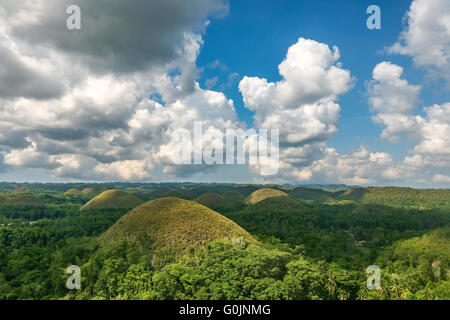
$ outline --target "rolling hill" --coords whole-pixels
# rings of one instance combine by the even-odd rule
[[[287,196],[289,195],[284,192],[276,189],[268,188],[263,188],[255,191],[246,198],[245,198],[244,202],[250,204],[254,204],[263,200],[272,197],[276,197]]]
[[[339,196],[340,199],[357,201],[363,203],[371,203],[380,204],[397,207],[422,209],[441,208],[450,208],[450,189],[416,189],[400,187],[369,187],[367,188],[356,188],[347,190],[346,192]]]
[[[65,192],[65,194],[77,195],[81,195],[83,194],[80,190],[73,188],[70,189]]]
[[[238,186],[232,189],[234,191],[236,191],[242,194],[246,197],[248,196],[255,191],[256,191],[261,188],[253,185],[241,185],[243,186]]]
[[[136,208],[122,217],[109,229],[100,237],[101,242],[110,243],[123,240],[134,240],[146,238],[148,247],[153,250],[166,249],[178,253],[190,248],[199,248],[216,239],[227,238],[243,237],[246,241],[254,243],[255,241],[252,236],[239,226],[227,218],[216,212],[204,206],[192,201],[176,198],[168,197],[150,201]]]
[[[280,212],[290,212],[294,211],[297,212],[301,211],[303,212],[308,210],[308,207],[300,200],[287,196],[277,196],[273,197],[269,197],[251,205],[247,207],[248,211],[257,211],[262,212],[269,211],[282,213]]]
[[[233,190],[229,190],[229,191],[224,192],[222,196],[227,200],[229,201],[238,202],[242,202],[245,198],[245,196],[241,193],[237,191]]]
[[[144,203],[142,200],[124,191],[120,190],[108,190],[97,196],[84,205],[80,210],[100,209],[113,208],[134,208]]]
[[[85,188],[82,190],[81,191],[82,194],[89,194],[98,193],[98,190],[94,188],[88,187],[89,188]]]

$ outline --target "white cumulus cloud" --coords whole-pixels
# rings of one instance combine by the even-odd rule
[[[414,132],[416,128],[417,122],[415,118],[411,116],[411,113],[417,105],[421,86],[411,85],[407,80],[401,79],[403,72],[403,68],[390,62],[381,62],[373,69],[373,80],[368,83],[369,103],[373,111],[377,113],[373,118],[374,121],[385,126],[381,136],[386,139],[392,142],[398,142],[399,138],[398,134],[406,134]]]
[[[286,57],[278,67],[282,80],[275,82],[270,82],[262,78],[245,76],[239,83],[239,88],[243,96],[245,105],[249,109],[255,112],[255,125],[260,128],[275,129],[280,129],[280,159],[281,173],[288,179],[308,180],[313,176],[304,168],[315,161],[324,157],[326,150],[325,142],[336,132],[339,118],[340,107],[337,102],[338,96],[348,91],[354,83],[349,70],[343,69],[339,62],[340,54],[337,47],[330,49],[328,45],[311,40],[299,38],[297,42],[289,48]]]
[[[426,68],[435,76],[441,77],[450,81],[450,2],[447,0],[414,0],[411,5],[406,17],[407,19],[407,27],[401,34],[397,42],[389,48],[389,52],[411,56],[414,62],[417,66]]]

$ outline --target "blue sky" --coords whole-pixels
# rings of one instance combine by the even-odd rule
[[[363,143],[370,145],[374,151],[385,151],[390,153],[396,158],[402,158],[413,145],[407,141],[393,145],[379,138],[381,127],[371,121],[365,82],[371,79],[373,67],[380,62],[387,60],[405,67],[404,77],[412,83],[422,83],[425,72],[414,67],[411,58],[387,53],[384,49],[396,42],[405,24],[404,17],[411,0],[385,1],[364,0],[360,1],[349,0],[287,1],[247,0],[245,1],[231,1],[229,14],[224,18],[213,20],[204,37],[204,45],[197,61],[198,65],[204,68],[201,77],[201,82],[218,76],[218,83],[212,88],[221,88],[228,83],[228,76],[233,73],[239,74],[230,87],[221,90],[229,97],[233,99],[239,115],[249,126],[253,125],[252,113],[243,106],[242,96],[238,88],[238,84],[243,75],[256,76],[273,81],[280,80],[278,66],[285,56],[288,48],[300,37],[311,39],[330,45],[338,46],[344,68],[349,69],[357,81],[353,89],[341,97],[340,104],[342,108],[339,130],[331,140],[329,144],[341,152],[347,152]],[[435,83],[429,83],[420,96],[425,105],[444,102],[449,94],[443,90],[433,90]],[[369,16],[366,12],[367,6],[375,4],[381,8],[382,18],[382,30],[369,30],[366,26],[366,21]],[[227,69],[208,67],[217,60]]]
[[[450,3],[446,0],[322,0],[313,1],[225,0],[155,0],[124,4],[121,0],[65,0],[0,4],[0,71],[0,150],[0,181],[196,181],[322,183],[341,183],[365,185],[398,185],[428,187],[448,187],[450,182]],[[254,165],[212,166],[176,165],[173,160],[176,150],[172,134],[180,129],[192,134],[194,121],[202,121],[208,133],[235,128],[266,127],[280,129],[280,170],[276,176],[262,177]],[[381,30],[369,30],[366,25],[369,5],[378,5],[381,10]],[[66,8],[69,4],[80,7],[80,29],[66,28]],[[333,47],[339,48],[339,58]]]

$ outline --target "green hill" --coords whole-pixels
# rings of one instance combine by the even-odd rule
[[[72,188],[68,190],[64,193],[67,194],[75,195],[79,195],[83,194],[80,190],[73,188]]]
[[[335,194],[319,189],[311,189],[302,187],[298,187],[290,191],[289,190],[289,195],[295,198],[305,200],[325,200],[329,198],[333,198]]]
[[[133,195],[121,190],[108,190],[97,196],[84,205],[80,210],[100,209],[109,208],[134,208],[144,203],[143,201]]]
[[[256,186],[250,185],[245,185],[243,186],[238,186],[232,189],[234,191],[236,191],[242,194],[246,197],[248,196],[255,191],[261,188]]]
[[[89,194],[98,193],[99,191],[97,189],[89,187],[90,188],[85,188],[82,190],[81,191],[82,194]]]
[[[450,189],[417,189],[398,187],[369,187],[367,188],[357,188],[348,190],[339,197],[341,199],[358,201],[364,203],[374,203],[397,207],[424,209],[439,208],[450,208]]]
[[[148,247],[153,250],[166,249],[178,253],[190,248],[200,248],[212,241],[217,239],[226,238],[242,237],[249,242],[255,242],[252,236],[243,229],[227,218],[216,212],[204,206],[192,201],[169,197],[150,201],[136,208],[121,218],[99,238],[103,242],[110,243],[123,240],[140,240],[146,238]]]
[[[264,188],[257,190],[248,196],[244,201],[244,202],[249,204],[253,204],[268,198],[273,197],[287,196],[289,195],[284,192],[276,189],[268,188]]]
[[[351,200],[358,201],[363,199],[365,194],[367,193],[367,189],[363,188],[353,188],[355,189],[350,189],[346,191],[340,195],[340,198],[346,200]]]
[[[222,196],[227,200],[229,201],[238,202],[242,202],[245,198],[245,196],[241,193],[237,191],[233,190],[229,190],[229,191],[224,192]]]

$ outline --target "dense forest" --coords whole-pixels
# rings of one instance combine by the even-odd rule
[[[0,299],[300,299],[450,299],[450,190],[418,190],[406,188],[347,188],[343,186],[327,188],[296,186],[175,183],[159,184],[22,184],[0,183]],[[81,289],[68,290],[66,268],[72,265],[81,267]],[[373,264],[380,268],[381,286],[375,289],[368,289],[366,268]]]

